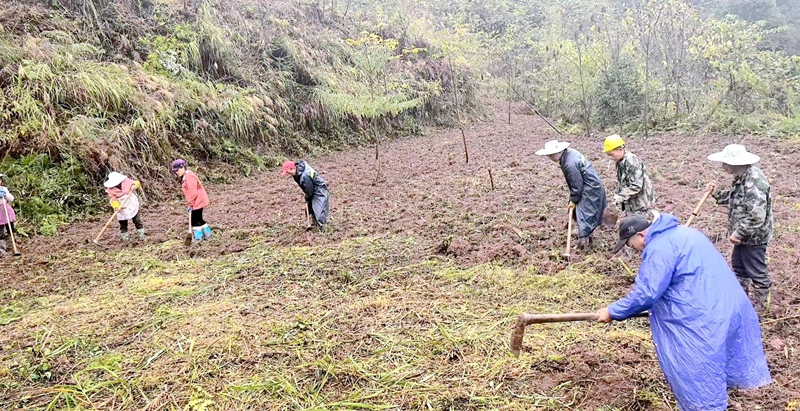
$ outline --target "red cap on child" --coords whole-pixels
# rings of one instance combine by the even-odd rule
[[[290,173],[290,171],[296,167],[296,165],[294,161],[289,160],[289,161],[284,162],[282,165],[282,175],[286,175]]]

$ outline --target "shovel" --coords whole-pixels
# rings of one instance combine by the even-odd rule
[[[521,350],[526,326],[532,324],[563,322],[588,321],[597,321],[598,317],[598,313],[581,313],[559,314],[541,314],[537,315],[525,313],[519,315],[518,320],[513,329],[510,344],[510,350],[515,357],[519,357]],[[642,312],[632,317],[646,317],[650,314],[647,312]]]
[[[13,250],[13,256],[19,256],[22,254],[18,250],[16,244],[15,238],[11,224],[10,218],[8,212],[7,203],[4,197],[2,205],[5,215],[7,224],[11,239]]]
[[[607,227],[612,229],[616,228],[619,218],[619,213],[617,209],[613,206],[607,206],[604,211],[602,217],[602,223]]]
[[[307,224],[305,230],[306,231],[308,232],[312,230],[312,226],[308,209],[308,204],[306,204],[304,208],[305,212],[305,216],[306,224]]]
[[[191,216],[191,211],[189,214],[189,230],[187,234],[185,235],[184,240],[184,246],[188,247],[189,246],[191,245],[193,238],[193,230]]]

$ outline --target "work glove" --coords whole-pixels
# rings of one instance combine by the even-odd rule
[[[6,194],[5,190],[0,190],[0,198],[4,198]]]
[[[615,194],[612,199],[612,202],[615,206],[619,207],[622,203],[623,205],[624,200],[621,195]]]
[[[142,186],[140,181],[134,181],[131,188],[132,191],[140,189]]]
[[[574,209],[576,205],[571,200],[568,205],[568,209]]]
[[[119,201],[117,200],[111,200],[110,203],[114,211],[121,209],[121,205]]]
[[[192,207],[188,207],[188,211],[190,214],[193,210]]]

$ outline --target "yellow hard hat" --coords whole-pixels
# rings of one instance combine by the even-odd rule
[[[603,152],[606,153],[625,145],[625,142],[620,135],[615,134],[607,137],[604,142],[603,148]]]

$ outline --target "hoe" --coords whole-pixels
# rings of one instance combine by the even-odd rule
[[[511,337],[510,346],[510,350],[515,357],[518,357],[521,351],[526,326],[532,324],[563,322],[586,321],[597,321],[598,317],[598,313],[581,313],[559,314],[533,314],[523,313],[518,315],[518,320],[514,326]],[[713,188],[705,193],[693,211],[685,225],[687,226],[691,225],[701,208],[712,192]],[[569,258],[570,237],[568,235],[567,250],[563,257]],[[650,313],[644,312],[636,315],[633,317],[647,317]],[[569,231],[571,234],[572,211],[570,209]]]

